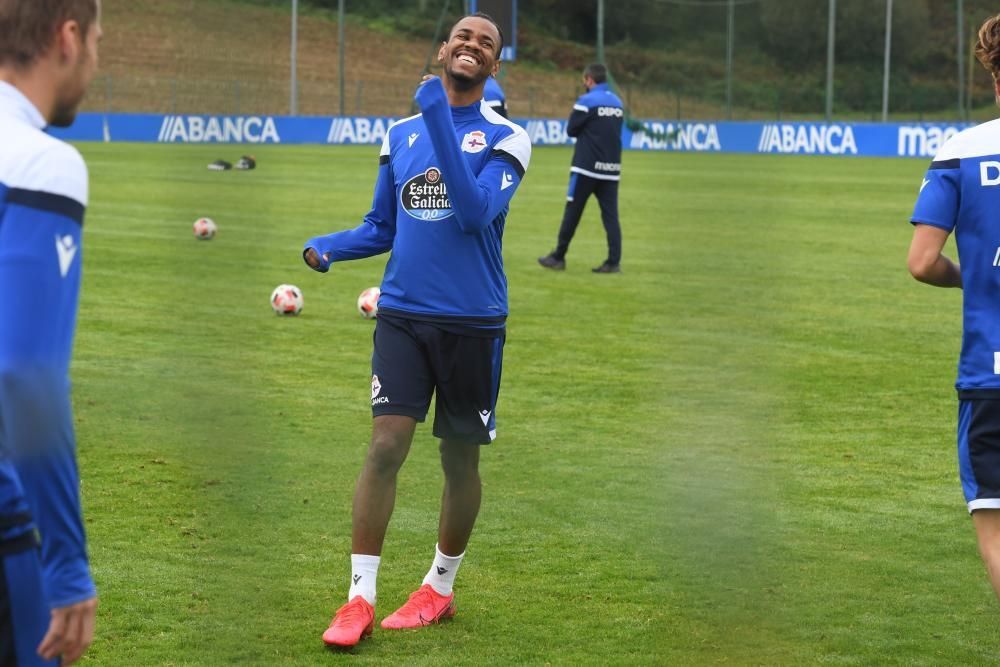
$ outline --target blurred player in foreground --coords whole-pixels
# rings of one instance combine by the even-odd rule
[[[371,393],[374,433],[354,492],[352,520],[352,568],[348,602],[337,611],[323,638],[328,645],[352,646],[373,630],[377,572],[385,534],[394,505],[397,474],[409,451],[417,423],[425,419],[432,395],[436,395],[434,435],[439,438],[444,485],[435,557],[421,586],[402,607],[381,622],[383,629],[418,628],[455,615],[453,584],[480,507],[479,447],[493,441],[508,302],[501,244],[509,203],[528,168],[531,146],[524,130],[493,112],[483,99],[484,84],[496,72],[503,39],[496,22],[482,13],[458,20],[438,52],[444,77],[432,77],[419,85],[415,98],[423,113],[391,125],[382,146],[372,209],[359,227],[308,240],[303,255],[310,268],[326,273],[332,262],[363,258],[391,251],[382,283],[374,341]]]
[[[45,134],[45,125],[70,126],[97,65],[98,43],[101,37],[99,0],[0,0],[0,295],[0,468],[0,666],[69,665],[79,659],[93,639],[97,601],[95,587],[90,574],[81,511],[68,371],[74,335],[80,279],[81,230],[88,194],[88,170],[76,149]]]
[[[1000,598],[1000,306],[1000,126],[999,119],[960,132],[940,148],[923,180],[912,218],[914,233],[908,257],[908,269],[917,280],[940,287],[963,288],[963,337],[956,387],[958,391],[958,459],[963,492],[976,530],[981,554],[986,565],[995,592]],[[987,20],[979,30],[975,53],[980,62],[992,73],[997,102],[1000,106],[1000,14]],[[950,233],[955,232],[960,266],[941,254]]]

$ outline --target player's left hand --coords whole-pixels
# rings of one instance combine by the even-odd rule
[[[426,113],[429,106],[436,104],[447,104],[447,97],[442,79],[434,75],[425,75],[422,81],[417,87],[414,98],[420,108]]]
[[[323,272],[327,269],[323,266],[328,265],[330,257],[330,253],[325,253],[321,259],[319,254],[314,248],[310,247],[304,251],[303,256],[304,260],[311,269],[318,271]]]
[[[48,630],[37,649],[37,654],[47,661],[61,657],[61,665],[67,667],[77,661],[90,645],[93,639],[97,604],[96,597],[72,605],[53,609]]]

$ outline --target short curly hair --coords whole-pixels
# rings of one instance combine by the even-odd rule
[[[19,69],[30,66],[44,54],[56,32],[65,21],[74,20],[79,24],[82,35],[86,35],[98,15],[98,0],[0,0],[0,65],[9,65]]]
[[[979,29],[977,41],[975,47],[975,55],[984,67],[989,70],[995,79],[1000,80],[1000,13],[986,20]]]
[[[502,52],[504,43],[504,34],[498,22],[491,16],[483,12],[479,11],[478,12],[464,16],[455,23],[456,25],[466,18],[479,18],[485,20],[493,25],[497,30],[500,42],[496,47],[496,54],[499,59]],[[454,25],[451,30],[454,31]]]

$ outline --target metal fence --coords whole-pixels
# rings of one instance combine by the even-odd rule
[[[715,0],[691,10],[692,0],[677,5],[697,15],[699,30],[674,36],[675,46],[660,54],[638,49],[627,39],[607,44],[603,51],[619,90],[633,117],[666,119],[813,120],[827,117],[848,120],[983,120],[994,115],[991,78],[971,57],[967,43],[988,0],[896,0],[896,18],[887,13],[893,0],[796,0]],[[226,0],[135,0],[105,3],[101,71],[85,101],[86,111],[229,114],[287,114],[291,113],[291,6],[243,4]],[[405,38],[350,17],[343,50],[335,15],[314,12],[299,16],[296,48],[297,112],[304,115],[405,115],[412,111],[412,93],[435,49],[431,34],[424,40]],[[580,69],[603,49],[547,41],[551,36],[521,31],[519,53],[531,55],[536,64],[506,63],[502,80],[511,114],[518,117],[566,117],[579,90]],[[837,36],[836,62],[827,63],[829,18],[838,15],[838,35],[851,28],[851,13],[859,7],[889,19],[897,35],[887,50],[889,34],[876,30],[862,37],[867,52],[848,51]],[[813,32],[788,41],[786,52],[747,46],[780,4],[795,9],[797,23]],[[926,22],[957,16],[967,18],[943,31]],[[932,34],[948,36],[931,46],[914,40]],[[666,10],[653,18],[667,29],[674,14]],[[916,48],[929,52],[923,60],[910,56]],[[521,2],[521,16],[530,14],[530,2]],[[794,67],[796,59],[811,61],[810,67]],[[886,52],[888,66],[886,78],[882,66]]]
[[[138,76],[105,74],[95,77],[83,106],[82,111],[117,113],[217,114],[228,115],[252,114],[273,115],[289,115],[289,83],[287,79],[192,78],[175,76]],[[346,81],[343,108],[338,84],[324,81],[298,81],[298,114],[303,115],[337,115],[341,107],[346,115],[369,116],[401,116],[413,113],[410,107],[417,76],[402,76],[397,81],[354,79]],[[565,83],[559,88],[536,86],[508,87],[509,104],[512,114],[522,117],[560,117],[568,114],[570,104],[579,92],[573,84]],[[647,104],[652,117],[662,117],[659,109]]]

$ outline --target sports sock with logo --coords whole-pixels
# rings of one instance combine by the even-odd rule
[[[376,600],[376,579],[380,560],[379,556],[359,554],[351,554],[351,560],[352,568],[350,589],[348,595],[348,600],[352,600],[355,596],[360,595],[374,607]]]
[[[457,556],[447,556],[441,552],[438,545],[435,547],[436,554],[432,565],[422,583],[431,585],[438,594],[447,596],[451,594],[456,574],[464,556],[464,552]]]

